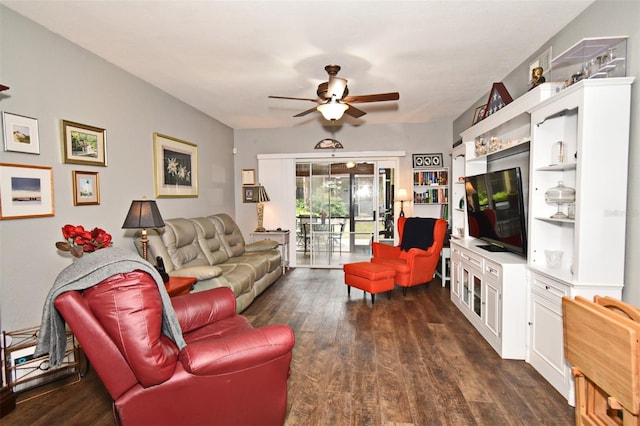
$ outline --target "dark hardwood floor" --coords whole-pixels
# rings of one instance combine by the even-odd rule
[[[289,398],[286,425],[535,425],[574,425],[574,409],[525,361],[501,360],[450,301],[448,288],[442,288],[437,278],[430,284],[410,289],[405,297],[398,287],[389,301],[384,295],[377,295],[375,305],[358,290],[353,289],[348,299],[341,270],[296,268],[263,293],[243,314],[257,326],[275,323],[287,323],[295,330],[296,339],[289,388]],[[19,395],[19,404],[12,413],[0,420],[1,425],[113,425],[110,397],[91,369],[80,382],[61,387],[50,393],[25,401],[28,394]]]

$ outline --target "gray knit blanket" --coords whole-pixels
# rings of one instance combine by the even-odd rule
[[[106,248],[82,257],[66,268],[58,275],[44,303],[42,319],[34,356],[42,356],[48,353],[51,366],[60,366],[64,358],[67,344],[65,321],[52,304],[58,296],[67,291],[87,289],[116,274],[139,270],[150,274],[156,282],[161,296],[163,307],[162,332],[176,343],[180,351],[186,344],[182,335],[182,331],[161,276],[153,266],[132,251],[116,247]]]

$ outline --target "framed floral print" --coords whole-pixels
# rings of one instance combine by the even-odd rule
[[[155,182],[155,197],[160,198],[191,197],[198,197],[198,168],[197,145],[175,138],[158,133],[154,133],[154,160]]]
[[[6,112],[2,112],[2,118],[4,141],[4,150],[18,152],[36,154],[40,154],[39,142],[38,123],[37,119],[23,116]]]
[[[106,130],[101,128],[72,122],[63,119],[62,123],[63,143],[63,163],[78,164],[100,166],[107,166],[106,155]]]
[[[52,167],[16,164],[0,163],[0,219],[16,219],[54,216],[53,175]]]
[[[88,205],[100,205],[99,172],[85,171],[72,171],[73,185],[73,200],[75,206]]]

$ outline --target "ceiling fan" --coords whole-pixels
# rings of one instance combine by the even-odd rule
[[[339,65],[326,65],[325,69],[329,76],[329,80],[318,85],[317,92],[317,98],[304,98],[277,96],[269,96],[269,98],[279,99],[300,100],[310,101],[318,104],[317,106],[297,114],[293,117],[301,117],[317,110],[328,120],[333,121],[340,119],[345,113],[355,118],[361,117],[367,113],[350,104],[358,103],[387,101],[399,100],[399,93],[395,92],[365,95],[355,95],[349,96],[349,91],[347,85],[347,80],[336,76],[341,68]]]

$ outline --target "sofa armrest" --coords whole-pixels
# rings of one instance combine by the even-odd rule
[[[199,292],[193,293],[170,299],[175,311],[183,333],[197,329],[206,325],[235,315],[236,304],[236,300],[232,290],[226,287],[222,287]]]
[[[222,275],[223,271],[220,267],[216,266],[192,266],[174,270],[169,273],[170,276],[181,277],[191,277],[195,278],[199,281],[202,281],[220,276]]]
[[[204,376],[204,375],[223,374],[239,371],[254,367],[287,354],[292,350],[295,340],[293,332],[289,326],[282,324],[274,324],[238,334],[224,337],[219,339],[215,338],[203,340],[188,344],[181,352],[179,358],[185,370],[192,374]]]
[[[267,240],[262,240],[247,244],[245,244],[245,252],[260,252],[272,250],[278,248],[279,244],[277,241],[266,239]]]

